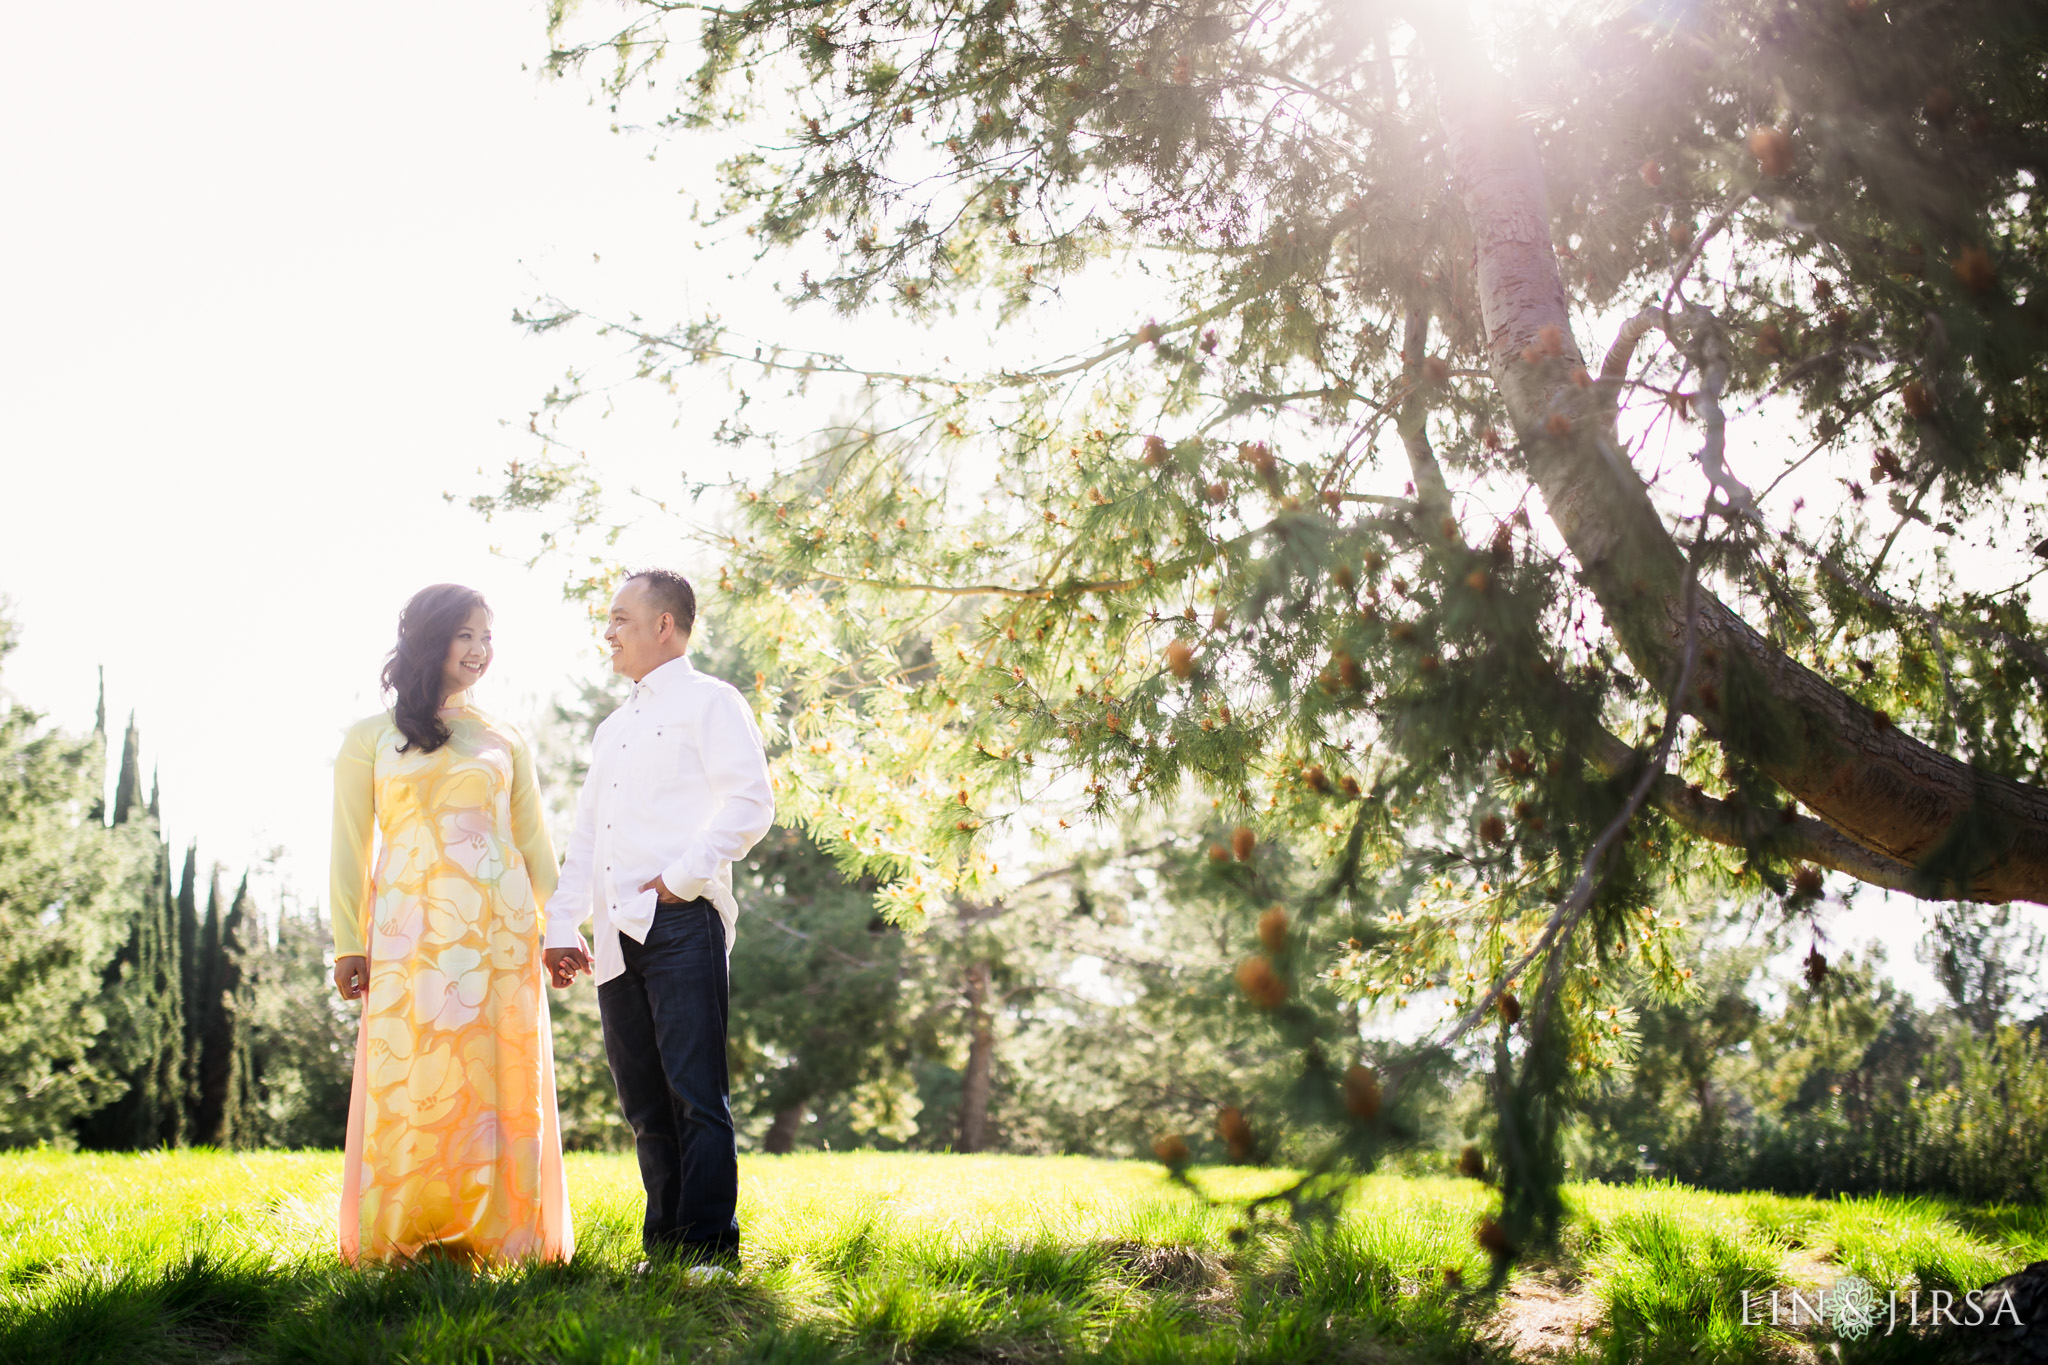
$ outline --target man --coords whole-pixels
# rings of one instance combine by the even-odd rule
[[[614,671],[633,680],[632,694],[598,729],[559,885],[547,904],[544,965],[557,988],[594,966],[607,1056],[635,1143],[647,1200],[642,1242],[650,1261],[674,1256],[715,1275],[738,1269],[737,1166],[727,1067],[728,959],[736,917],[731,868],[772,825],[774,803],[760,736],[747,705],[733,686],[695,671],[685,656],[695,620],[694,589],[676,572],[652,568],[632,574],[613,597],[606,634]],[[578,930],[583,918],[593,915],[594,961]]]

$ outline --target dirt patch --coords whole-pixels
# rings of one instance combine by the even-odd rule
[[[1780,1262],[1786,1288],[1806,1292],[1830,1288],[1844,1272],[1827,1258],[1807,1248],[1795,1248],[1787,1253]]]
[[[1124,1242],[1108,1247],[1108,1260],[1120,1276],[1138,1288],[1146,1290],[1166,1289],[1192,1295],[1214,1288],[1227,1278],[1227,1271],[1219,1259],[1195,1247]]]
[[[1479,1332],[1482,1339],[1518,1360],[1539,1361],[1575,1353],[1600,1317],[1602,1305],[1590,1285],[1552,1271],[1516,1275]]]

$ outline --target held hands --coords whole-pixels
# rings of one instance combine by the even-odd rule
[[[588,973],[594,970],[591,957],[579,939],[579,944],[574,948],[544,949],[543,962],[552,985],[558,988],[567,988],[579,973]],[[368,988],[369,974],[366,956],[353,955],[338,958],[334,964],[333,979],[342,1000],[354,1000],[364,995]]]
[[[564,989],[572,985],[578,974],[594,973],[594,964],[579,934],[578,945],[573,947],[543,949],[543,962],[551,985],[558,989]],[[655,890],[659,900],[677,900],[658,876],[639,887],[641,891]]]
[[[559,990],[572,985],[578,973],[590,973],[594,970],[591,958],[579,935],[577,945],[573,947],[543,949],[543,963],[551,984]]]
[[[544,949],[543,962],[552,985],[558,988],[570,987],[578,973],[591,973],[594,969],[589,953],[579,939],[579,944],[574,948]],[[366,956],[352,955],[335,959],[333,977],[338,993],[343,1000],[355,1000],[368,993],[369,973]]]
[[[341,999],[346,1001],[359,998],[368,992],[369,972],[367,958],[361,955],[350,955],[337,958],[334,963],[333,978]]]

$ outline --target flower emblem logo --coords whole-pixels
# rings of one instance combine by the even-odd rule
[[[1856,1275],[1845,1275],[1838,1280],[1828,1298],[1828,1314],[1836,1335],[1847,1340],[1859,1340],[1876,1325],[1880,1303],[1876,1289],[1866,1280]]]

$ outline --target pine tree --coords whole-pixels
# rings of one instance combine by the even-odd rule
[[[555,69],[601,52],[616,103],[689,51],[665,134],[724,127],[753,145],[726,163],[723,212],[795,271],[787,299],[926,319],[978,304],[1002,320],[1069,306],[1094,342],[991,371],[802,353],[707,318],[663,331],[634,318],[631,373],[671,387],[690,364],[728,367],[740,395],[718,436],[765,448],[719,553],[723,613],[761,653],[757,692],[792,740],[777,769],[787,807],[906,925],[958,898],[996,898],[996,834],[1206,798],[1222,827],[1209,874],[1243,900],[1241,991],[1300,1051],[1296,1123],[1333,1134],[1309,1172],[1359,1168],[1394,1140],[1400,1080],[1345,1083],[1359,1041],[1317,1030],[1302,996],[1333,980],[1366,1009],[1447,1008],[1427,1048],[1490,1072],[1504,1202],[1488,1245],[1502,1253],[1554,1227],[1561,1134],[1576,1100],[1628,1061],[1615,959],[1660,994],[1687,994],[1681,913],[1703,896],[1806,917],[1841,879],[1934,897],[2048,901],[2048,791],[2038,786],[2048,668],[2027,594],[2045,525],[2029,499],[2048,433],[2048,240],[2040,231],[2048,10],[1979,0],[1493,9],[1474,27],[1457,7],[1008,0],[963,9],[909,0],[837,7],[754,0],[708,13],[646,2],[585,42],[555,10]],[[560,500],[580,527],[600,516],[599,461],[538,423],[545,448],[483,512]],[[777,372],[807,390],[841,376],[857,387],[825,430],[768,430],[759,387]],[[1104,321],[1081,306],[1106,256],[1157,298],[1144,315]],[[1276,844],[1326,871],[1273,920]],[[1966,544],[1998,567],[1964,576],[1950,551]],[[551,305],[528,322],[556,329],[575,311]],[[549,395],[558,423],[584,388]]]
[[[870,889],[841,879],[830,857],[799,831],[771,830],[735,870],[735,889],[743,899],[742,930],[731,960],[732,1051],[741,1102],[753,1115],[771,1118],[762,1143],[769,1152],[787,1152],[797,1146],[810,1116],[865,1086],[873,1096],[910,1090],[904,1079],[906,977],[916,969],[906,959],[903,935],[874,915]],[[898,1112],[883,1120],[893,1135],[907,1135],[906,1116]]]

